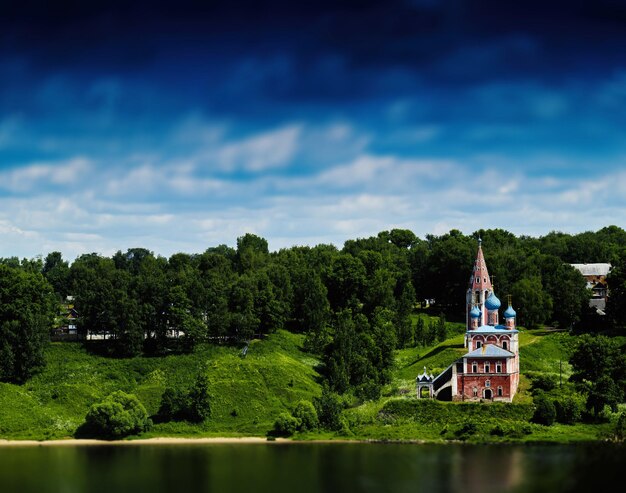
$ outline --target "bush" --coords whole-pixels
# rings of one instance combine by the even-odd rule
[[[614,438],[618,441],[624,441],[626,438],[626,412],[622,411],[619,415],[615,425],[614,432]]]
[[[359,386],[356,390],[356,395],[360,398],[364,400],[378,400],[381,395],[381,385],[377,383],[370,381]]]
[[[162,393],[161,402],[157,415],[160,421],[178,421],[188,419],[189,399],[188,393],[182,390],[169,387]]]
[[[454,436],[458,439],[464,441],[468,439],[472,436],[478,433],[479,429],[478,425],[474,422],[470,421],[466,421],[461,427],[454,431]]]
[[[532,393],[535,394],[539,391],[546,391],[548,392],[555,389],[557,387],[558,381],[557,376],[550,374],[537,373],[532,376]]]
[[[322,390],[321,396],[314,398],[314,404],[319,420],[321,426],[329,430],[338,431],[344,427],[341,419],[343,407],[343,403],[340,396],[332,391],[325,385]]]
[[[318,428],[319,422],[317,411],[310,401],[301,400],[297,403],[292,416],[300,421],[299,431],[310,431]]]
[[[189,392],[189,403],[188,416],[190,421],[197,422],[203,422],[211,416],[211,408],[210,399],[208,378],[204,373],[200,373],[197,377],[195,382]]]
[[[197,377],[193,386],[187,391],[179,389],[170,388],[166,388],[161,397],[161,403],[157,415],[160,421],[178,421],[185,420],[198,423],[202,422],[209,418],[211,414],[211,408],[208,379],[202,372]]]
[[[544,394],[541,393],[534,397],[534,401],[536,408],[532,420],[533,422],[549,426],[553,424],[556,418],[556,409],[552,400]]]
[[[583,407],[584,409],[583,403],[579,400],[572,396],[564,396],[566,397],[561,397],[554,400],[554,404],[556,413],[556,421],[565,424],[573,424],[582,420]]]
[[[297,430],[301,424],[300,420],[294,417],[290,413],[284,412],[279,415],[275,421],[273,429],[270,434],[272,436],[285,436],[285,437],[293,435]]]
[[[151,423],[149,419],[145,408],[135,395],[127,394],[122,391],[116,391],[110,395],[103,401],[92,405],[86,416],[85,422],[82,428],[82,433],[93,436],[108,438],[119,438],[144,431],[149,427]]]

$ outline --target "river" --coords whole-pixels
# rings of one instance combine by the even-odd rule
[[[55,493],[196,492],[200,493],[257,492],[345,492],[460,492],[469,493],[538,492],[546,493],[567,492],[599,493],[615,489],[622,479],[626,460],[626,447],[608,444],[584,445],[447,445],[331,443],[262,443],[258,444],[220,444],[130,445],[22,446],[0,447],[0,493]]]

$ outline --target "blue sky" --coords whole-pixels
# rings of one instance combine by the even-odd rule
[[[238,236],[251,232],[267,238],[271,250],[298,245],[335,244],[394,228],[409,228],[421,237],[458,229],[468,234],[480,228],[502,228],[519,235],[539,236],[555,230],[573,233],[626,224],[626,8],[618,1],[575,2],[486,2],[419,0],[380,2],[169,2],[42,2],[25,0],[0,12],[0,256],[32,257],[59,250],[68,261],[85,252],[106,254],[141,246],[165,257],[177,252],[198,253],[218,244],[234,245]]]

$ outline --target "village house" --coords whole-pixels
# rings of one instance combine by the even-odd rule
[[[582,274],[586,281],[587,287],[592,293],[589,302],[589,306],[595,309],[599,315],[604,315],[605,311],[608,294],[608,290],[606,278],[612,267],[610,263],[583,263],[581,264],[570,264]]]

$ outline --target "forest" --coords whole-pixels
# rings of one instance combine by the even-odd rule
[[[501,229],[479,230],[467,235],[455,229],[443,235],[427,235],[423,240],[407,229],[385,230],[372,237],[347,240],[341,249],[333,245],[299,246],[270,251],[265,238],[249,233],[237,238],[235,248],[224,245],[213,246],[200,253],[177,253],[165,258],[145,248],[132,248],[107,257],[97,253],[84,254],[70,262],[58,251],[34,259],[0,258],[0,381],[23,383],[45,365],[44,351],[67,296],[73,297],[79,333],[100,336],[98,341],[84,341],[94,351],[112,358],[192,352],[199,343],[242,345],[280,329],[306,335],[304,347],[323,362],[321,373],[331,391],[375,398],[388,378],[394,350],[428,344],[447,338],[445,321],[463,321],[465,292],[480,239],[496,294],[505,301],[509,294],[518,316],[517,324],[527,328],[550,326],[576,333],[621,334],[626,322],[626,230],[609,225],[597,231],[572,234],[554,231],[540,237],[518,236]],[[608,262],[613,266],[607,280],[609,292],[606,315],[600,316],[587,306],[590,295],[579,272],[568,264]],[[439,316],[440,323],[424,323],[414,315],[423,311]]]

